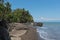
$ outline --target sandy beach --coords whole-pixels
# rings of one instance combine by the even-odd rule
[[[37,32],[36,28],[30,27],[30,25],[27,27],[26,25],[19,23],[14,23],[13,27],[14,25],[14,27],[10,33],[11,39],[12,40],[41,40],[38,33]]]

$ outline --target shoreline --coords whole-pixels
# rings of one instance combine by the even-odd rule
[[[21,23],[14,23],[13,27],[14,25],[13,32],[12,31],[10,32],[10,36],[11,36],[12,40],[44,40],[39,36],[39,33],[37,32],[36,28],[33,27],[29,25],[29,26],[25,25]],[[18,35],[18,38],[16,38],[17,36],[14,36],[14,35]],[[17,33],[15,33],[16,31]],[[22,34],[23,32],[24,34]],[[22,35],[20,35],[21,33]],[[25,30],[27,30],[25,31]],[[22,30],[22,31],[21,31]],[[18,31],[18,32],[17,31]],[[24,33],[25,32],[25,33]],[[12,35],[11,35],[12,34]],[[19,34],[19,35],[18,34]]]
[[[45,39],[41,38],[39,33],[37,31],[38,39],[39,40],[43,40]]]

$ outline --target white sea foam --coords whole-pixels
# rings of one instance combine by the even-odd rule
[[[47,32],[43,31],[40,31],[39,33],[41,38],[46,39],[48,38],[48,36]]]
[[[57,22],[47,22],[49,23],[45,23],[43,27],[37,27],[37,32],[39,33],[41,38],[45,40],[60,40],[60,30],[59,32],[60,28],[60,22],[56,23]]]
[[[51,39],[48,39],[48,33],[44,30],[40,30],[43,29],[48,29],[45,27],[40,27],[42,28],[38,28],[37,31],[42,39],[49,40]]]
[[[56,40],[54,39],[50,39],[49,36],[48,32],[44,30],[37,29],[37,31],[42,39],[47,40]],[[45,28],[44,26],[43,29]]]

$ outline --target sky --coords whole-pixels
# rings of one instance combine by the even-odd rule
[[[8,0],[11,4],[11,6],[13,10],[19,8],[26,8],[24,9],[29,10],[30,13],[33,17],[35,22],[60,22],[60,0]]]

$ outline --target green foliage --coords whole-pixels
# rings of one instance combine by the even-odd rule
[[[23,8],[24,9],[20,9],[20,8],[12,11],[11,6],[9,2],[8,2],[4,4],[0,4],[0,19],[4,19],[8,21],[9,22],[17,22],[24,23],[29,22],[33,22],[33,18],[30,14],[29,11],[28,11]]]
[[[24,9],[17,9],[13,11],[14,17],[14,18],[16,21],[15,22],[25,23],[28,22],[33,22],[33,18],[29,13],[29,11],[27,11],[23,8]]]
[[[5,10],[5,6],[2,4],[0,4],[0,19],[3,18],[4,10]]]
[[[5,4],[5,12],[7,13],[11,13],[11,6],[9,2],[8,2],[6,3]]]

